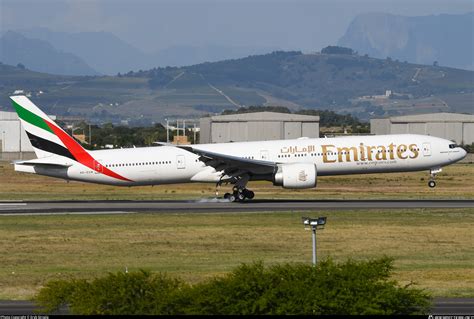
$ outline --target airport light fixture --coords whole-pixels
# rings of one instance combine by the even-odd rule
[[[323,229],[326,224],[327,217],[320,217],[316,218],[302,217],[302,221],[305,227],[305,231],[311,229],[312,231],[312,241],[313,257],[312,261],[314,267],[315,266],[317,262],[316,245],[316,230],[319,229]]]

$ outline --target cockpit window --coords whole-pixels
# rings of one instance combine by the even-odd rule
[[[459,147],[459,145],[455,144],[449,144],[449,148],[452,149]]]

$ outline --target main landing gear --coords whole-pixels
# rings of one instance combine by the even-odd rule
[[[224,194],[224,198],[230,200],[228,201],[236,202],[240,202],[244,201],[248,198],[250,200],[254,198],[254,192],[245,188],[239,188],[234,186],[233,191],[233,193],[226,193]]]
[[[436,183],[435,179],[437,174],[441,172],[443,170],[440,168],[436,168],[438,169],[431,169],[430,172],[430,180],[428,181],[428,185],[431,189],[432,188],[436,187]]]
[[[232,193],[225,193],[224,198],[232,202],[242,202],[246,200],[250,200],[254,198],[255,195],[253,191],[247,189],[246,186],[250,178],[248,174],[244,174],[242,175],[236,175],[226,180],[221,180],[217,183],[216,188],[216,196],[218,196],[218,187],[224,182],[234,184]]]

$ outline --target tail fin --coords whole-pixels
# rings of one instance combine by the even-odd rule
[[[130,182],[130,180],[114,172],[94,159],[90,153],[85,150],[82,146],[63,130],[25,96],[11,96],[12,103],[21,121],[22,125],[28,136],[38,158],[44,158],[50,156],[57,155],[69,158],[82,164],[92,169],[97,172],[108,176],[117,179]],[[48,165],[57,165],[49,162]],[[39,163],[30,162],[34,165]]]
[[[12,103],[21,121],[22,126],[28,136],[38,158],[42,158],[54,155],[64,156],[74,160],[78,160],[78,156],[87,152],[84,148],[54,122],[31,101],[25,96],[11,96]]]

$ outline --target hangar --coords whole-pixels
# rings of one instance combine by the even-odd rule
[[[16,112],[8,112],[0,111],[0,159],[6,160],[23,159],[34,157],[34,150],[24,130],[22,130],[20,122]],[[54,121],[57,117],[49,115]]]
[[[34,151],[28,138],[25,132],[21,128],[20,122],[18,117],[15,112],[4,112],[0,111],[0,141],[1,139],[0,148],[0,152],[32,152]]]
[[[458,144],[470,144],[474,143],[474,115],[451,113],[432,113],[428,114],[421,114],[415,115],[399,116],[381,119],[373,119],[370,121],[371,133],[376,135],[387,134],[405,134],[403,133],[419,134],[435,136],[455,141]]]
[[[302,137],[319,137],[319,116],[311,116],[286,113],[268,112],[257,112],[253,113],[244,113],[228,115],[221,115],[206,117],[200,119],[200,143],[216,143],[246,141],[292,139]]]

